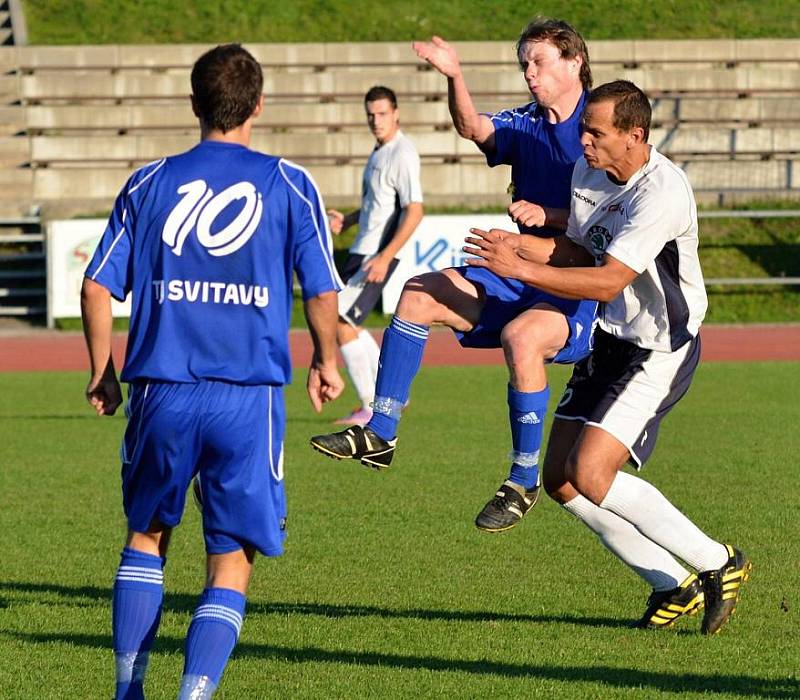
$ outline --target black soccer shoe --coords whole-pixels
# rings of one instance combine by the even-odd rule
[[[505,531],[515,526],[522,518],[537,502],[540,490],[539,486],[521,493],[515,488],[516,484],[506,480],[498,490],[495,495],[484,507],[475,520],[475,526],[481,530],[493,533]]]
[[[633,626],[640,629],[664,629],[672,626],[681,617],[695,615],[704,606],[704,595],[701,583],[696,574],[692,574],[675,589],[663,591],[653,591],[647,600],[647,607],[642,618]]]
[[[703,634],[716,634],[734,612],[739,599],[741,586],[749,577],[752,565],[743,552],[729,545],[725,545],[730,557],[725,565],[719,569],[699,573],[705,597],[705,612],[701,628]]]
[[[382,439],[370,428],[355,425],[341,432],[315,436],[311,438],[310,443],[314,449],[334,459],[357,459],[364,465],[377,470],[385,469],[390,466],[396,446],[397,438],[387,441]]]

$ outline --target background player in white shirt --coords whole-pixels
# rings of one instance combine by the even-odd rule
[[[370,333],[362,328],[362,321],[378,302],[383,288],[398,264],[397,255],[412,235],[423,217],[423,199],[420,178],[420,159],[415,147],[399,128],[400,115],[395,93],[387,87],[375,86],[368,91],[364,99],[367,123],[377,142],[364,170],[361,208],[346,215],[332,208],[328,210],[331,231],[336,234],[358,222],[358,234],[350,249],[342,274],[346,286],[339,296],[339,321],[337,338],[347,370],[361,403],[351,414],[334,422],[338,424],[365,425],[372,416],[371,404],[375,393],[375,382],[378,370],[379,347]]]
[[[621,469],[629,461],[640,468],[652,451],[661,419],[687,391],[699,359],[700,343],[697,333],[707,305],[697,251],[697,223],[695,199],[685,174],[647,143],[651,108],[645,95],[629,81],[618,81],[595,88],[588,99],[583,118],[584,159],[575,165],[568,236],[548,241],[495,230],[486,233],[473,228],[464,251],[480,256],[473,264],[569,298],[594,298],[601,302],[594,349],[588,358],[577,364],[557,410],[544,465],[544,485],[549,495],[588,525],[608,548],[654,587],[639,627],[664,627],[705,605],[702,633],[715,634],[733,611],[752,564],[739,549],[712,540],[649,483]],[[678,559],[696,571],[691,574]]]

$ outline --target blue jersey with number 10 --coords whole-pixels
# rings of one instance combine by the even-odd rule
[[[190,151],[154,162],[134,173],[117,198],[106,229],[85,274],[121,300],[132,292],[131,322],[122,381],[146,379],[176,382],[194,382],[209,379],[236,383],[281,385],[290,382],[291,370],[288,341],[294,270],[306,299],[342,286],[333,264],[332,245],[323,202],[309,173],[291,162],[230,143],[203,141]]]

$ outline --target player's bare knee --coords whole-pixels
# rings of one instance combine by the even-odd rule
[[[442,294],[441,273],[428,273],[410,278],[405,284],[395,314],[404,320],[428,325],[439,320],[441,304],[439,298]]]
[[[549,497],[559,503],[563,503],[569,500],[572,493],[563,469],[563,464],[561,469],[544,469],[542,476],[542,486]]]
[[[606,489],[603,488],[603,480],[604,466],[601,462],[592,460],[590,456],[571,454],[565,466],[565,474],[570,484],[582,495],[597,504],[603,499]]]
[[[546,356],[541,350],[535,329],[527,324],[510,321],[501,332],[500,339],[508,365],[519,366],[539,364],[543,363]]]

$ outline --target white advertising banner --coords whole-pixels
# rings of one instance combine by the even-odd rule
[[[477,227],[487,230],[494,227],[513,231],[517,229],[506,214],[426,215],[410,240],[401,251],[398,267],[384,289],[382,297],[384,313],[393,313],[406,280],[416,275],[462,265],[467,256],[461,250],[470,227]],[[53,327],[55,318],[80,317],[80,290],[84,272],[107,223],[107,219],[76,219],[50,222],[47,229],[48,321],[48,326]],[[126,317],[130,315],[130,302],[120,303],[112,299],[112,310],[115,317]]]
[[[80,291],[84,273],[107,223],[107,219],[76,219],[51,221],[47,227],[47,289],[48,327],[53,327],[56,318],[80,317]],[[130,305],[129,300],[122,304],[112,299],[112,312],[115,317],[125,317],[130,315]]]
[[[411,239],[404,247],[400,255],[400,261],[395,272],[384,288],[382,296],[383,309],[385,314],[393,313],[399,300],[405,281],[414,276],[420,274],[465,265],[466,254],[462,250],[464,239],[469,233],[469,228],[476,227],[485,230],[495,228],[516,231],[516,226],[506,214],[425,215]]]

